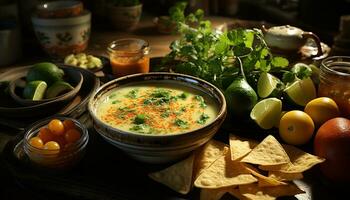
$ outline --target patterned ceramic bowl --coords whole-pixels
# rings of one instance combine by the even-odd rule
[[[32,17],[32,21],[34,28],[35,33],[41,45],[46,52],[50,55],[54,57],[64,57],[69,54],[82,52],[87,48],[90,35],[91,19],[91,13],[86,10],[80,15],[75,17],[51,19],[40,18],[36,15]]]
[[[59,18],[72,17],[80,15],[83,10],[83,3],[79,1],[68,1],[66,0],[64,1],[60,0],[62,1],[47,2],[38,5],[37,8],[37,13],[39,17],[44,18]]]
[[[226,102],[224,96],[220,90],[211,84],[203,80],[191,76],[180,74],[159,72],[157,73],[152,73],[136,74],[122,77],[109,82],[100,87],[97,91],[91,98],[88,105],[88,109],[93,120],[95,130],[108,142],[122,150],[137,160],[149,163],[165,163],[177,160],[182,158],[211,139],[220,127],[226,116]],[[171,134],[138,134],[119,129],[112,126],[101,120],[98,116],[99,105],[110,91],[116,88],[132,84],[147,84],[151,81],[153,83],[164,83],[173,86],[177,86],[182,88],[204,93],[213,103],[217,108],[217,113],[215,118],[210,122],[197,129],[191,130],[186,130],[181,133]]]

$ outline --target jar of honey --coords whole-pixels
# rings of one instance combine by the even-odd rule
[[[150,60],[148,56],[149,50],[149,46],[148,42],[140,39],[129,38],[127,39],[122,39],[114,41],[108,45],[108,52],[112,69],[112,72],[115,77],[119,77],[132,74],[141,73],[145,73],[149,72],[149,66]]]
[[[320,67],[320,81],[318,91],[318,96],[322,97],[323,96],[332,98],[337,104],[340,110],[341,114],[345,117],[350,118],[350,57],[344,56],[333,56],[323,60]]]

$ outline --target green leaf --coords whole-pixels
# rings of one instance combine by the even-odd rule
[[[282,57],[273,57],[271,64],[275,67],[280,67],[284,68],[282,67],[287,67],[289,64],[288,60]]]
[[[200,117],[197,121],[198,124],[205,124],[208,119],[210,118],[209,115],[208,115],[204,113],[203,112],[200,116]]]
[[[188,122],[184,121],[180,119],[176,119],[174,123],[178,126],[185,129],[186,128],[188,128]]]
[[[283,82],[286,83],[290,83],[294,82],[294,81],[296,77],[294,73],[289,71],[288,71],[284,73],[282,79]]]
[[[145,123],[146,117],[144,114],[138,114],[134,119],[134,123],[137,124],[141,124]]]

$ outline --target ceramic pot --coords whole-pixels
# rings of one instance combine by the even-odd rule
[[[263,25],[261,29],[264,34],[264,38],[267,44],[273,51],[281,53],[297,53],[301,47],[305,45],[306,41],[310,38],[310,39],[314,40],[317,46],[318,50],[317,54],[313,56],[318,56],[322,55],[322,51],[320,39],[319,40],[318,36],[311,32],[305,32],[299,28],[287,25],[281,26],[275,26],[268,29]]]
[[[113,28],[123,30],[130,30],[135,28],[138,24],[140,20],[142,12],[142,4],[141,4],[134,6],[125,7],[121,6],[115,6],[111,4],[107,6],[108,13],[108,17],[110,21]]]
[[[83,9],[83,3],[79,1],[56,1],[52,2],[48,2],[41,4],[37,5],[37,15],[42,18],[61,18],[78,16],[82,13]]]
[[[35,16],[32,17],[32,20],[36,36],[44,50],[51,56],[56,57],[64,57],[68,55],[83,52],[87,48],[90,35],[91,19],[91,15],[89,11],[85,10],[82,14],[76,17],[63,18],[53,19],[46,19]]]
[[[154,18],[153,22],[157,28],[157,29],[159,33],[167,34],[174,33],[176,30],[176,24],[173,20],[172,22],[169,16],[160,16],[155,18]]]
[[[3,66],[8,65],[13,63],[20,58],[22,53],[21,46],[21,35],[20,30],[15,21],[0,21],[0,66]]]

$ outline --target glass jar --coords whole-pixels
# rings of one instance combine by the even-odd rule
[[[332,98],[337,104],[340,110],[341,114],[345,117],[350,117],[350,57],[344,56],[335,56],[324,59],[322,62],[320,69],[320,81],[318,91],[318,96],[322,97],[323,96]]]
[[[108,52],[112,68],[112,72],[115,77],[119,77],[132,74],[141,73],[145,73],[149,72],[149,64],[150,60],[148,56],[149,50],[149,45],[146,41],[139,39],[130,38],[128,39],[123,39],[114,41],[108,45]]]

